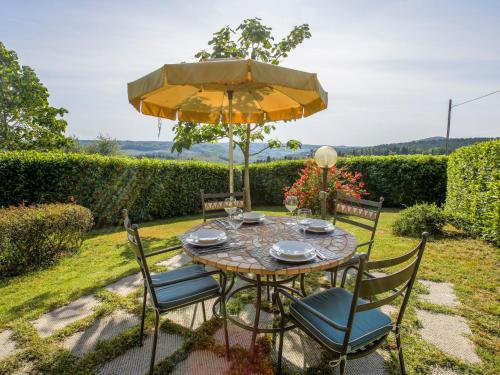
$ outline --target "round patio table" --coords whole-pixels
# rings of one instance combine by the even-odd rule
[[[269,288],[279,286],[301,295],[305,295],[305,289],[302,276],[300,282],[301,291],[297,290],[292,286],[286,286],[300,275],[332,269],[342,264],[351,258],[356,251],[357,241],[353,235],[341,228],[337,228],[331,233],[307,233],[305,237],[296,226],[288,225],[289,217],[277,217],[266,217],[262,223],[254,224],[244,224],[237,230],[228,229],[220,219],[212,220],[194,227],[186,233],[186,237],[190,233],[200,229],[215,229],[224,230],[228,236],[227,244],[216,247],[205,248],[192,246],[183,241],[184,250],[196,262],[211,266],[221,270],[234,272],[249,284],[231,290],[234,284],[234,276],[227,292],[226,303],[238,293],[251,288],[256,288],[256,302],[254,322],[252,326],[245,324],[228,314],[228,319],[240,327],[252,331],[251,352],[253,358],[255,353],[255,342],[258,333],[275,333],[279,331],[279,327],[265,328],[259,326],[262,288],[267,288],[267,296],[269,300]],[[311,261],[300,263],[292,263],[279,261],[269,255],[269,250],[273,244],[282,240],[297,240],[306,241],[313,245],[319,255]]]

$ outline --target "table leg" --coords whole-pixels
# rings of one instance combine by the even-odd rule
[[[259,328],[260,313],[261,305],[261,276],[256,274],[256,297],[255,316],[253,328],[252,333],[252,337],[250,351],[250,356],[251,362],[255,362],[256,350],[256,341],[257,335]]]
[[[305,274],[301,274],[300,277],[300,285],[301,291],[303,295],[304,296],[308,295],[306,294],[305,285]]]

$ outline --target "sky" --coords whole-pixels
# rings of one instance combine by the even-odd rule
[[[272,28],[276,38],[281,39],[296,25],[308,23],[313,36],[297,48],[281,65],[315,73],[329,95],[329,108],[312,116],[291,123],[278,123],[274,136],[282,140],[295,139],[311,144],[350,145],[374,145],[446,135],[447,106],[450,98],[457,103],[500,89],[500,1],[419,0],[415,1],[295,1],[245,0],[219,1],[98,1],[0,0],[0,41],[18,53],[21,64],[31,66],[49,90],[51,105],[67,109],[68,133],[82,139],[94,139],[100,133],[122,140],[158,140],[157,119],[139,114],[128,102],[126,84],[168,63],[195,61],[194,54],[205,47],[214,32],[226,25],[235,27],[245,18],[259,17]],[[453,109],[450,137],[500,137],[500,93]],[[172,140],[171,121],[164,119],[160,140]]]

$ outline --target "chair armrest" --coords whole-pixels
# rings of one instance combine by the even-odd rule
[[[290,294],[284,290],[278,287],[276,290],[277,297],[275,298],[279,298],[279,294],[281,293],[282,294],[286,297],[290,299],[323,321],[334,328],[343,331],[347,331],[347,327],[343,326],[340,325],[334,322],[324,315],[317,311],[298,299],[294,297]]]
[[[205,271],[205,272],[194,275],[179,278],[165,282],[161,283],[154,283],[153,282],[152,287],[162,287],[167,286],[174,285],[181,282],[193,280],[208,276],[213,274],[220,273],[220,271],[216,270],[213,271]]]
[[[162,249],[160,249],[144,255],[146,258],[162,254],[168,252],[180,249],[182,248],[182,245],[177,245],[175,246],[169,247]]]
[[[367,246],[374,243],[374,240],[370,240],[370,241],[365,242],[357,245],[357,248],[359,248],[363,246]]]

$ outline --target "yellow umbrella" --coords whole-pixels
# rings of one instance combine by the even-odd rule
[[[128,93],[129,101],[139,112],[148,115],[181,121],[211,124],[229,124],[229,146],[230,192],[233,193],[233,151],[232,124],[262,123],[283,120],[292,120],[311,115],[327,107],[327,93],[323,90],[315,73],[308,73],[252,60],[236,59],[215,59],[202,62],[192,63],[168,64],[137,80],[128,84]]]

